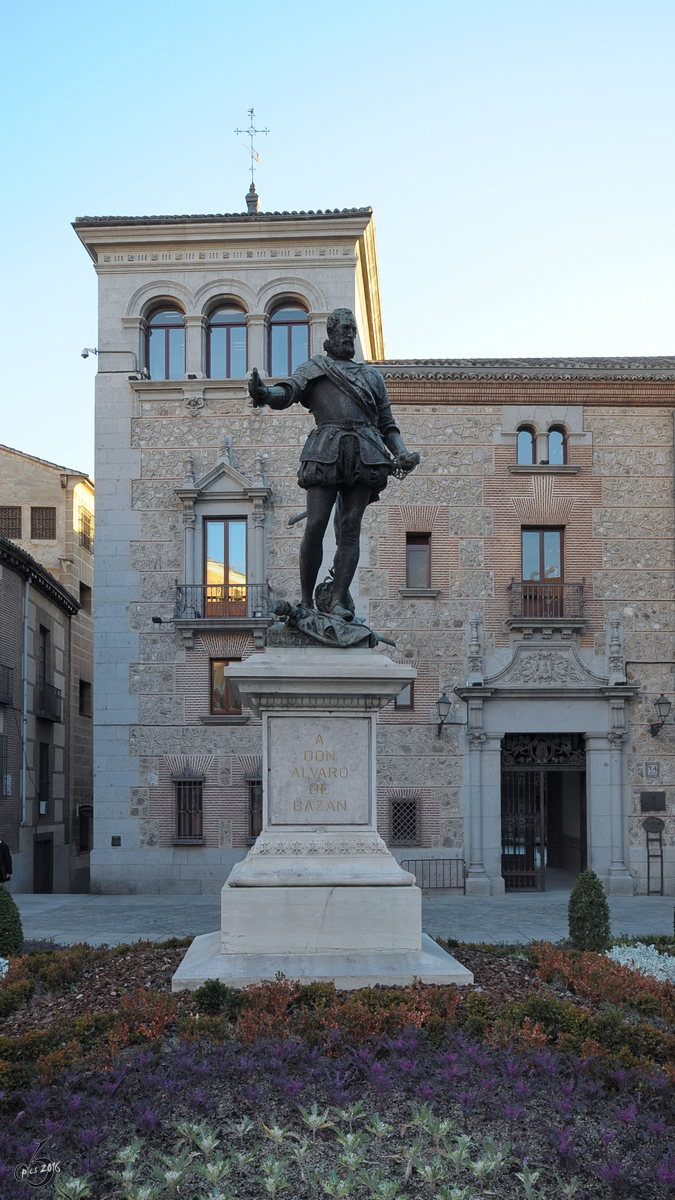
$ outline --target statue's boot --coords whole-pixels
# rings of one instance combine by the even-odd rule
[[[338,602],[335,602],[331,607],[330,612],[332,616],[335,616],[340,618],[347,622],[351,622],[353,619],[353,612]]]

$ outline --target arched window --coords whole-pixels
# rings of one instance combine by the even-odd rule
[[[272,314],[270,325],[269,352],[270,376],[283,377],[291,375],[295,369],[309,357],[309,333],[308,316],[306,310],[297,303],[287,302]]]
[[[561,427],[554,427],[549,431],[548,438],[548,461],[550,465],[563,465],[566,461],[566,438],[564,429]]]
[[[517,441],[517,464],[530,465],[534,464],[536,460],[535,441],[535,433],[533,429],[529,427],[522,427],[518,430]]]
[[[183,314],[180,310],[167,306],[155,312],[148,322],[146,362],[151,379],[182,379],[185,373],[185,330]]]
[[[227,304],[217,308],[210,316],[207,355],[207,377],[212,378],[245,378],[247,369],[247,338],[246,315],[241,309],[232,304]]]

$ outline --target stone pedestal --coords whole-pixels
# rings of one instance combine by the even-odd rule
[[[413,875],[402,870],[377,832],[376,781],[376,713],[414,679],[416,671],[370,650],[275,646],[227,669],[231,690],[263,718],[263,831],[245,860],[234,867],[222,891],[222,932],[196,938],[173,978],[173,991],[197,987],[209,977],[237,986],[274,977],[280,970],[288,978],[335,981],[340,988],[355,988],[378,982],[409,983],[415,978],[434,983],[472,983],[472,975],[421,932],[421,896]]]

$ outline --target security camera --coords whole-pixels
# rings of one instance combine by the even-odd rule
[[[97,348],[85,347],[81,353],[81,357],[86,360],[90,354],[98,355],[98,351]]]

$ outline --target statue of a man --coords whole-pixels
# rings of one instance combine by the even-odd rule
[[[312,412],[317,426],[310,434],[302,451],[297,483],[307,492],[307,522],[300,549],[300,574],[302,605],[314,608],[314,590],[323,555],[323,538],[334,506],[337,500],[336,523],[337,547],[333,568],[332,615],[352,621],[349,588],[358,564],[361,523],[367,504],[377,501],[391,474],[405,475],[421,461],[418,453],[408,454],[395,421],[383,377],[378,370],[364,363],[354,363],[356,324],[352,311],[338,308],[327,317],[326,355],[316,355],[299,367],[290,378],[277,386],[266,386],[254,368],[248,386],[253,405],[283,410],[298,402]]]

